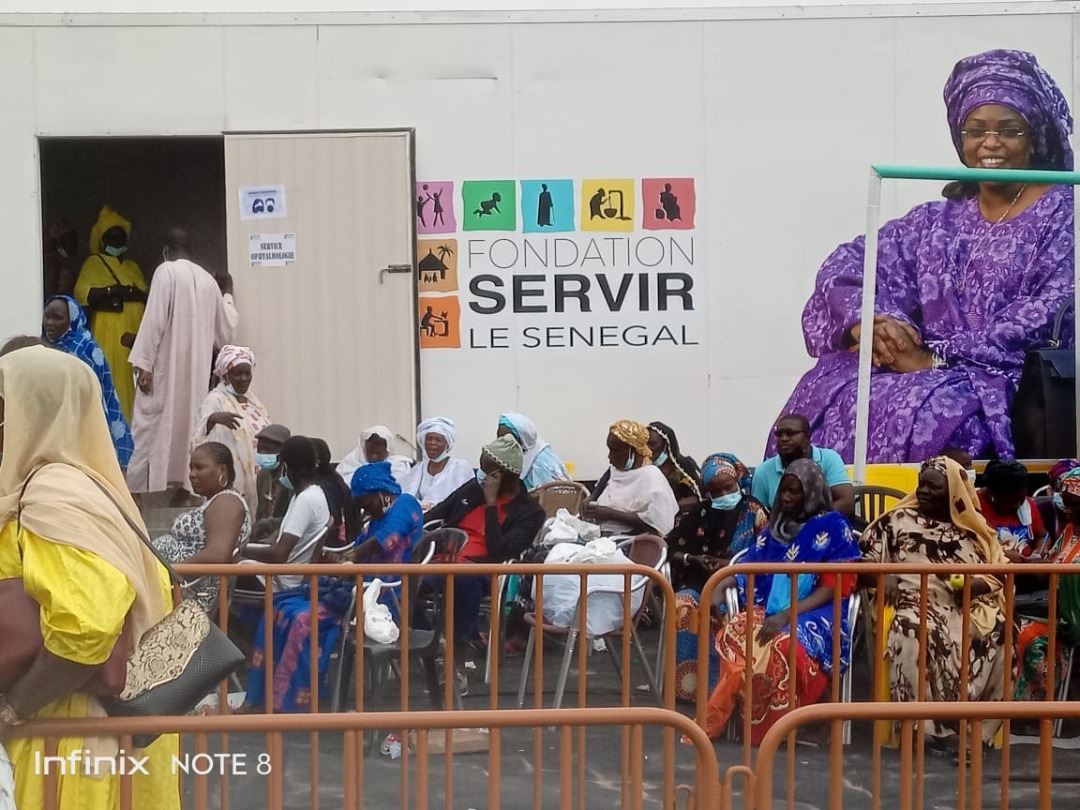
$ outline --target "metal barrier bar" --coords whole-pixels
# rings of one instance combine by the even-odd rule
[[[347,742],[359,732],[408,726],[419,731],[416,758],[417,786],[428,785],[428,760],[430,753],[426,732],[436,729],[447,731],[466,727],[507,728],[533,728],[551,726],[561,729],[563,764],[560,803],[567,808],[573,804],[572,731],[575,727],[599,727],[630,726],[633,757],[631,777],[636,796],[631,806],[640,806],[644,755],[641,735],[644,726],[666,727],[685,735],[694,748],[697,781],[710,788],[693,796],[696,808],[720,810],[720,775],[713,748],[703,731],[690,718],[668,709],[612,707],[581,709],[442,711],[277,714],[197,717],[93,718],[36,720],[15,729],[12,736],[44,737],[52,743],[48,750],[55,752],[55,739],[60,736],[114,736],[156,732],[205,735],[217,733],[248,734],[259,733],[268,735],[266,771],[270,777],[283,774],[284,757],[280,743],[283,733],[305,732],[318,733],[339,732],[345,734],[345,807],[354,806],[362,794],[355,792],[355,745]],[[56,807],[55,775],[46,782],[46,810]],[[268,808],[284,807],[283,795],[268,796]],[[675,807],[675,790],[665,800],[664,807]],[[417,794],[418,804],[427,798],[427,790]],[[196,804],[200,810],[208,805],[200,798]]]
[[[974,730],[980,731],[984,721],[1035,719],[1048,724],[1050,717],[1058,716],[1070,719],[1080,719],[1080,701],[1059,702],[1051,701],[1024,702],[1004,701],[991,703],[966,703],[916,702],[889,704],[866,702],[844,704],[838,707],[825,704],[801,707],[781,717],[762,739],[754,776],[754,801],[747,808],[772,808],[776,756],[789,735],[800,726],[836,718],[851,721],[874,721],[888,719],[899,721],[904,729],[901,752],[902,761],[910,765],[910,746],[914,737],[912,724],[931,718],[945,719],[959,723],[972,722]],[[1052,747],[1044,743],[1040,747],[1040,807],[1051,807],[1053,789],[1041,783],[1042,772],[1048,770],[1052,762]],[[901,783],[901,806],[911,806],[903,800],[910,786],[909,779]],[[972,790],[972,805],[958,802],[957,807],[975,806],[976,791]],[[832,771],[831,778],[842,777],[842,771]],[[728,780],[736,769],[732,768],[728,775]],[[905,761],[905,745],[909,752]],[[842,757],[833,760],[842,764]],[[1003,798],[1002,808],[1008,807]]]
[[[798,602],[794,588],[797,574],[857,575],[864,581],[874,579],[878,593],[883,592],[886,575],[917,575],[919,582],[919,615],[916,633],[918,669],[914,684],[919,702],[933,699],[927,679],[929,669],[929,590],[932,577],[958,573],[965,578],[960,593],[963,615],[970,616],[973,602],[971,589],[974,575],[992,576],[1001,581],[1006,605],[1003,640],[999,653],[1005,657],[1005,677],[1001,700],[1012,701],[1014,680],[1011,667],[1014,636],[1012,619],[1015,599],[1016,574],[1048,576],[1050,583],[1050,607],[1047,631],[1049,651],[1057,649],[1057,581],[1062,574],[1077,575],[1070,565],[1053,563],[988,565],[975,563],[953,565],[886,563],[856,561],[839,563],[738,563],[715,573],[703,588],[698,626],[697,701],[695,716],[704,727],[708,703],[708,645],[714,643],[707,619],[712,603],[722,601],[715,588],[724,579],[739,572],[747,577],[746,593],[754,593],[754,575],[790,573],[792,581],[792,610],[797,621]],[[747,611],[745,649],[747,665],[743,679],[743,765],[752,766],[754,753],[750,741],[751,717],[744,707],[751,705],[753,690],[752,645],[755,624],[753,611]],[[880,701],[889,677],[881,651],[881,631],[867,628],[865,635],[871,650],[871,701]],[[972,641],[969,622],[963,622],[958,669],[960,702],[974,700],[970,690],[972,674],[968,654]],[[916,783],[914,806],[922,808],[926,729],[921,723],[915,725],[916,743],[914,748]],[[882,727],[875,723],[873,740],[872,785],[873,807],[878,808],[881,785],[881,750],[886,742]],[[841,691],[841,673],[836,665],[831,674],[831,693],[833,705]],[[884,627],[884,601],[873,600],[875,628]],[[789,645],[788,652],[790,703],[794,701],[793,648]],[[1047,690],[1053,690],[1055,682],[1053,653],[1048,658]],[[839,586],[833,597],[833,620],[841,612]],[[789,745],[787,763],[789,776],[794,773],[794,745]],[[970,729],[964,723],[957,729],[962,745],[966,745]],[[833,661],[838,661],[839,633],[832,634]],[[1003,792],[1008,795],[1007,777],[1003,774]],[[962,774],[967,770],[966,762],[959,764]],[[900,705],[886,698],[887,706]],[[1009,763],[1007,751],[1004,764]]]

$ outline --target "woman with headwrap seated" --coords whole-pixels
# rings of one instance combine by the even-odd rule
[[[407,560],[423,532],[424,514],[419,502],[412,494],[404,493],[391,474],[390,463],[383,461],[363,466],[354,473],[351,486],[351,491],[357,513],[369,518],[363,530],[354,540],[355,548],[351,555],[356,562],[371,563],[399,563]]]
[[[689,701],[696,700],[697,658],[697,623],[703,618],[699,610],[702,589],[713,573],[727,565],[735,554],[749,547],[768,524],[768,512],[762,504],[742,492],[739,486],[740,474],[736,459],[728,454],[713,454],[706,459],[702,472],[706,497],[692,508],[667,537],[672,584],[676,591],[676,661],[675,682],[676,698]],[[709,656],[709,690],[715,687],[719,673],[719,655],[713,647]],[[718,618],[713,614],[711,637],[715,637],[721,628]]]
[[[803,329],[809,353],[819,361],[801,380],[782,412],[806,414],[817,445],[834,448],[849,464],[853,459],[859,344],[871,340],[874,366],[871,385],[869,451],[870,462],[918,462],[950,446],[962,447],[975,458],[1015,456],[1010,411],[1027,351],[1048,346],[1057,312],[1074,297],[1073,194],[1071,186],[983,182],[946,185],[943,201],[927,203],[884,225],[879,233],[878,275],[873,335],[860,334],[864,238],[839,246],[819,271],[816,290],[803,311]],[[1062,92],[1029,52],[993,50],[960,60],[947,81],[944,93],[949,129],[958,156],[967,168],[1072,170],[1074,157],[1068,140],[1073,121]]]
[[[582,512],[584,518],[600,524],[604,534],[654,534],[665,536],[674,528],[678,505],[667,479],[659,469],[651,463],[651,452],[649,446],[649,429],[643,424],[630,420],[620,420],[611,426],[607,439],[609,470],[585,503]]]
[[[470,462],[451,456],[457,433],[455,423],[446,417],[435,417],[421,422],[417,429],[417,443],[424,453],[424,457],[406,473],[401,481],[401,490],[416,497],[426,510],[441,502],[459,487],[474,477],[474,471]]]
[[[122,411],[111,371],[101,348],[89,331],[86,315],[73,298],[59,294],[48,299],[43,316],[43,338],[54,347],[77,357],[89,366],[98,378],[102,391],[102,399],[109,430],[121,468],[126,468],[131,457],[134,445],[129,423]]]
[[[700,469],[694,459],[681,453],[678,439],[673,429],[661,422],[655,421],[649,424],[649,446],[654,465],[658,467],[668,480],[682,512],[697,505],[703,498],[704,489]]]
[[[383,425],[375,425],[362,431],[357,447],[338,462],[336,471],[347,485],[351,485],[352,477],[356,470],[366,464],[382,461],[389,461],[394,478],[400,483],[412,466],[412,459],[396,454],[396,440],[393,431]]]
[[[713,605],[721,605],[727,588],[738,587],[741,603],[748,606],[742,613],[728,618],[715,642],[721,658],[720,680],[709,698],[706,729],[711,738],[722,732],[743,690],[746,667],[752,667],[754,706],[743,708],[751,714],[751,743],[759,745],[766,732],[789,708],[816,703],[826,691],[834,667],[847,668],[851,649],[845,600],[857,584],[855,575],[798,574],[797,591],[797,622],[794,635],[796,676],[794,696],[789,693],[788,651],[793,639],[791,630],[792,586],[789,574],[763,574],[755,576],[755,592],[748,599],[746,575],[730,576],[719,583],[713,594]],[[847,517],[832,509],[831,493],[820,467],[810,459],[799,459],[786,466],[766,529],[749,548],[742,563],[844,562],[860,558]],[[841,662],[833,661],[834,593],[839,588],[845,601],[841,608]],[[753,662],[746,662],[747,610],[753,610]]]
[[[863,559],[870,562],[930,563],[941,566],[941,574],[928,577],[927,609],[924,617],[920,607],[920,574],[887,575],[884,580],[883,600],[896,611],[887,632],[886,650],[892,700],[899,702],[918,700],[920,672],[919,628],[921,617],[927,622],[925,661],[926,701],[955,702],[964,699],[975,702],[1002,700],[1004,671],[1010,653],[1003,648],[1005,626],[1003,584],[993,575],[981,575],[970,577],[971,603],[970,622],[963,612],[963,578],[949,576],[956,564],[1001,564],[1007,562],[997,535],[979,512],[976,493],[962,468],[952,459],[937,457],[924,462],[917,489],[867,528],[860,538]],[[956,722],[926,720],[926,733],[946,748],[946,739],[958,733]],[[968,694],[960,695],[961,658],[968,658]],[[997,722],[983,723],[983,741],[989,741],[997,731]],[[968,621],[969,647],[963,648],[964,624]]]
[[[258,507],[257,483],[259,468],[256,462],[257,435],[271,423],[268,410],[250,390],[255,362],[254,354],[249,347],[227,345],[221,348],[214,368],[219,384],[204,398],[192,440],[192,450],[204,442],[215,441],[224,445],[232,452],[236,473],[235,488],[243,497],[251,514],[256,514]]]
[[[521,446],[523,454],[523,466],[522,481],[526,489],[531,490],[550,482],[570,480],[571,476],[562,461],[549,444],[538,436],[537,428],[531,419],[520,413],[509,412],[500,415],[498,422],[497,437],[511,435]]]
[[[441,520],[445,526],[463,529],[469,537],[458,555],[461,562],[503,562],[514,559],[532,544],[545,520],[545,512],[524,486],[521,479],[523,453],[518,443],[512,436],[503,436],[485,446],[481,453],[479,470],[472,478],[426,514],[427,521]],[[455,614],[455,642],[460,645],[473,644],[478,636],[478,621],[481,602],[490,585],[489,576],[458,576],[454,579]]]
[[[1052,503],[1052,508],[1043,508],[1042,503],[1042,498],[1036,498],[1036,502],[1039,506],[1047,531],[1051,537],[1059,537],[1063,528],[1067,523],[1061,485],[1065,475],[1080,466],[1080,461],[1071,458],[1061,460],[1052,465],[1047,474],[1048,482],[1050,489],[1049,497]]]
[[[1021,628],[1017,636],[1017,674],[1013,696],[1014,700],[1053,700],[1057,692],[1047,686],[1047,662],[1051,653],[1049,642],[1048,603],[1040,610],[1025,604],[1020,620]],[[1073,574],[1059,577],[1057,587],[1057,625],[1056,643],[1054,647],[1056,686],[1060,685],[1065,672],[1064,648],[1080,646],[1080,575]],[[1064,526],[1048,561],[1066,565],[1080,565],[1080,469],[1074,467],[1063,475],[1057,484],[1062,499]]]

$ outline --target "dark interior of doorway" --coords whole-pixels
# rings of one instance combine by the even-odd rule
[[[127,257],[138,263],[148,281],[161,259],[164,236],[171,227],[184,227],[192,235],[197,262],[213,273],[227,269],[224,143],[223,137],[77,137],[40,139],[41,201],[44,257],[43,288],[46,297],[59,292],[69,293],[82,263],[90,256],[89,233],[103,205],[109,205],[132,224]],[[69,224],[76,237],[66,239],[77,253],[70,259],[57,255],[57,240],[50,238],[61,222]]]

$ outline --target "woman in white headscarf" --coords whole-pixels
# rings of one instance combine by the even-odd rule
[[[381,461],[390,461],[393,476],[399,485],[412,466],[412,460],[407,457],[396,454],[396,441],[394,433],[385,425],[375,425],[363,431],[356,448],[338,462],[336,471],[350,487],[354,471],[365,465]]]
[[[424,511],[441,502],[466,482],[474,478],[474,469],[468,461],[450,455],[456,440],[456,424],[446,417],[434,417],[421,422],[417,430],[417,442],[424,454],[422,460],[410,469],[400,481],[403,491],[413,495],[420,501]]]
[[[101,402],[101,387],[93,371],[78,358],[46,347],[34,346],[9,352],[0,361],[0,580],[18,579],[39,612],[42,643],[33,659],[0,674],[5,692],[0,700],[0,740],[24,720],[100,717],[105,714],[94,693],[94,681],[118,644],[133,645],[172,609],[172,595],[167,573],[127,521],[146,531],[123,478]],[[178,753],[178,736],[168,733],[137,753],[147,758],[143,771],[132,777],[132,806],[180,810],[180,790],[171,762]],[[92,807],[110,810],[120,807],[121,777],[102,770],[98,776],[76,768],[60,773],[57,791],[60,810]],[[13,737],[3,742],[15,768],[15,802],[20,809],[45,807],[45,778],[39,763],[46,750],[43,738]],[[121,741],[115,737],[62,736],[58,741],[57,756],[116,757]]]
[[[538,437],[537,429],[532,420],[520,413],[509,412],[499,416],[497,436],[512,435],[523,448],[524,462],[522,481],[527,490],[531,490],[549,482],[570,480],[571,476],[551,445]]]
[[[207,442],[218,442],[229,448],[235,463],[235,480],[233,487],[243,498],[251,514],[256,514],[258,507],[257,479],[259,468],[256,463],[256,436],[271,423],[268,410],[250,390],[255,362],[253,351],[249,347],[226,345],[219,351],[214,370],[220,382],[203,401],[191,445],[192,450]]]

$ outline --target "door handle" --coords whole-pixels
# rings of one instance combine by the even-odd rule
[[[395,274],[413,273],[413,264],[394,264],[386,267],[379,271],[379,282],[380,284],[384,283],[384,275],[388,273]]]

